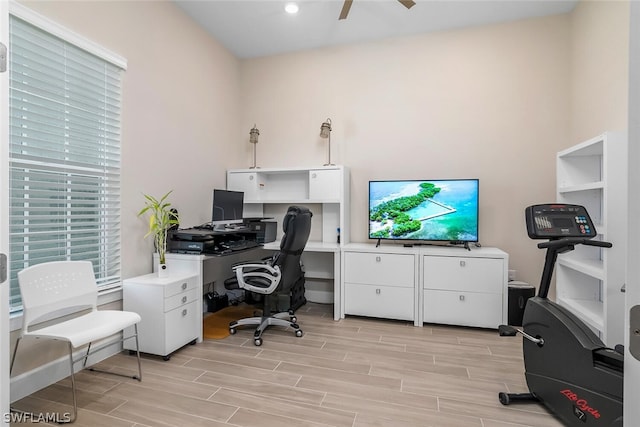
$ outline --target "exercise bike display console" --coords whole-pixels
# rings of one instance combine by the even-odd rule
[[[546,249],[546,257],[538,295],[527,300],[523,320],[523,330],[518,330],[506,325],[499,326],[500,335],[523,334],[523,356],[529,393],[499,393],[499,400],[504,406],[516,401],[539,401],[566,426],[623,426],[623,356],[620,351],[608,348],[587,325],[567,309],[547,298],[555,263],[559,254],[573,250],[576,245],[581,245],[609,248],[611,243],[592,239],[598,234],[587,211],[583,206],[566,204],[545,204],[527,207],[525,211],[526,228],[531,239],[549,239],[538,244],[539,248]]]

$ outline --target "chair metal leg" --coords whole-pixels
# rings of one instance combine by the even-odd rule
[[[73,408],[73,416],[69,419],[68,423],[73,423],[77,416],[77,401],[74,370],[73,351],[73,346],[69,341],[68,345],[69,351],[69,356],[71,379],[72,388]]]
[[[141,382],[142,379],[141,362],[139,347],[138,332],[137,324],[135,324],[134,327],[135,333],[136,351],[137,361],[139,372],[137,380]]]
[[[134,324],[134,334],[124,337],[120,341],[122,342],[126,340],[131,338],[135,338],[136,344],[136,350],[138,369],[138,375],[129,375],[116,372],[102,370],[94,367],[89,367],[88,370],[92,372],[97,372],[129,378],[135,379],[141,382],[142,378],[141,361],[139,347],[138,335],[138,331],[137,324]],[[95,351],[99,351],[104,348],[114,344],[114,342],[111,342],[98,347]],[[82,357],[86,363],[89,353]],[[81,359],[76,359],[75,363]],[[92,346],[90,342],[89,347]]]
[[[83,360],[83,368],[86,366],[88,358],[91,353],[91,343],[89,343],[86,353],[78,359],[74,360],[73,355],[73,346],[69,341],[68,345],[69,359],[70,375],[72,392],[73,412],[70,418],[63,417],[57,421],[59,424],[68,423],[72,423],[76,420],[78,411],[77,400],[77,396],[74,367],[76,362]],[[138,370],[138,375],[126,375],[115,372],[106,371],[102,371],[92,368],[88,369],[92,371],[101,372],[136,379],[141,382],[142,378],[141,359],[139,348],[138,332],[137,323],[134,327],[135,333],[128,337],[123,337],[122,342],[126,339],[135,338],[136,344],[136,351]],[[10,376],[15,362],[18,347],[22,337],[18,337],[12,355],[10,363]],[[113,344],[115,343],[111,342],[98,347],[95,351],[100,351],[101,349]],[[11,408],[12,412],[24,413],[24,412]]]
[[[19,343],[20,342],[22,337],[18,337],[18,338],[15,345],[11,360],[10,365],[10,375],[11,377],[12,370],[17,352],[18,347]]]
[[[86,353],[84,358],[83,365],[83,369],[85,368],[88,360],[88,358],[90,354],[91,344],[92,344],[91,341],[88,345]]]
[[[75,421],[77,414],[77,405],[75,385],[74,370],[74,365],[72,352],[73,350],[71,345],[69,342],[69,351],[70,367],[72,387],[73,406],[74,408],[73,417],[67,419],[66,417],[57,417],[57,421],[59,424],[66,423],[71,423]],[[10,366],[10,376],[11,376],[17,352],[18,347],[22,337],[18,337],[11,359]],[[27,412],[11,407],[10,410],[11,412],[21,414],[27,414]]]
[[[77,397],[74,370],[74,363],[79,360],[74,361],[73,356],[73,348],[70,342],[69,345],[69,354],[72,390],[73,404],[73,412],[72,417],[68,420],[62,421],[58,423],[73,423],[77,417]],[[138,369],[138,376],[133,376],[107,371],[101,371],[90,367],[89,370],[99,372],[131,378],[141,381],[142,377],[140,353],[139,350],[137,324],[134,327],[135,331],[134,336],[124,337],[123,340],[135,337],[136,343],[136,349]],[[92,343],[89,343],[87,351],[83,357],[83,368],[85,367],[89,356]],[[98,351],[107,346],[112,345],[112,343],[108,343],[105,345],[100,347],[95,351]],[[14,352],[14,358],[15,356],[15,350]]]

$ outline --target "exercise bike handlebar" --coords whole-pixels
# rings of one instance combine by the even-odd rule
[[[547,298],[551,283],[551,279],[554,267],[558,254],[574,250],[576,245],[581,244],[588,246],[603,247],[608,248],[612,247],[612,243],[603,241],[593,240],[588,238],[579,237],[569,238],[554,239],[544,242],[539,243],[537,246],[542,249],[547,249],[546,257],[540,284],[538,291],[538,297]]]
[[[599,241],[586,238],[565,238],[556,240],[551,240],[544,242],[538,243],[538,248],[545,249],[558,249],[564,247],[571,247],[576,245],[581,244],[588,246],[592,246],[610,248],[612,247],[612,243],[603,241]]]

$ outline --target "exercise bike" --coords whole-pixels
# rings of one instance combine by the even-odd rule
[[[584,206],[564,204],[546,204],[527,207],[525,211],[527,231],[530,238],[549,240],[538,244],[539,248],[546,249],[546,257],[538,294],[527,301],[523,318],[523,330],[500,324],[499,335],[523,334],[523,353],[526,380],[530,393],[499,393],[499,400],[504,406],[515,402],[534,401],[542,403],[546,408],[567,426],[623,426],[623,356],[620,347],[608,348],[588,326],[570,311],[547,298],[555,263],[559,254],[573,250],[576,245],[582,245],[609,248],[613,245],[608,242],[592,240],[596,235],[596,229]]]

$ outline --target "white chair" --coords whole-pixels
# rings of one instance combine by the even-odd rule
[[[68,348],[73,400],[73,415],[68,422],[75,421],[77,414],[76,390],[74,375],[74,365],[81,360],[85,369],[89,356],[109,346],[135,337],[138,368],[138,374],[131,377],[141,382],[142,376],[136,324],[142,319],[137,313],[114,310],[97,310],[97,287],[92,263],[88,261],[58,261],[43,263],[28,267],[17,274],[23,305],[22,329],[13,352],[10,369],[11,374],[20,341],[26,338],[67,342]],[[134,326],[134,335],[124,336],[124,328]],[[74,351],[86,346],[86,351],[74,359]],[[105,340],[111,338],[101,343],[95,348],[91,348],[92,343]],[[109,372],[117,375],[132,376]]]

